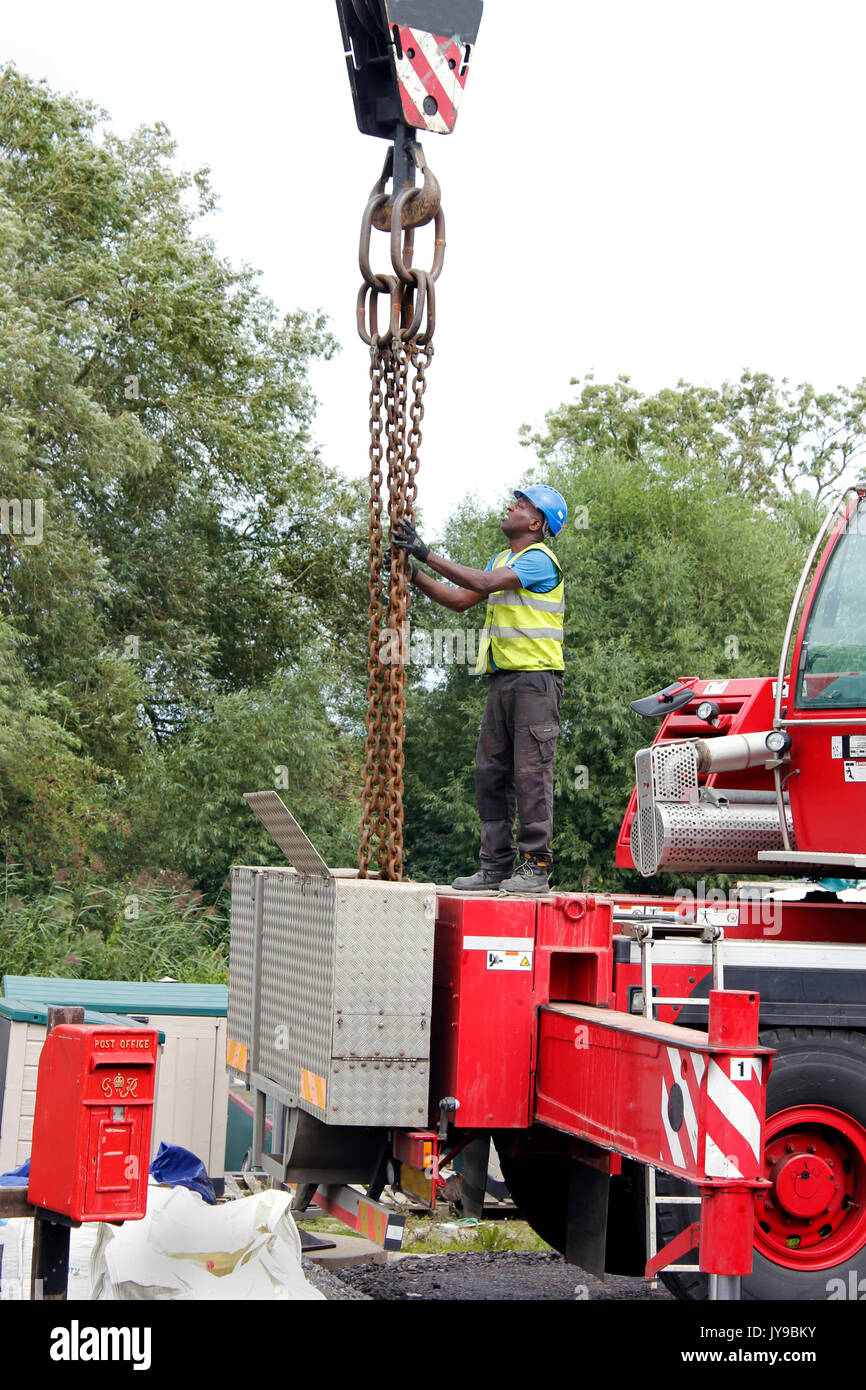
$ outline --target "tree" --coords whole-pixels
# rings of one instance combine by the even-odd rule
[[[649,396],[642,395],[624,375],[611,384],[596,383],[592,376],[571,384],[579,386],[578,398],[548,413],[546,434],[534,437],[524,428],[524,441],[535,445],[543,462],[554,461],[562,448],[570,458],[576,450],[602,453],[654,467],[658,461],[680,459],[693,477],[721,478],[731,493],[742,492],[769,504],[804,489],[818,500],[827,499],[855,469],[866,445],[866,378],[855,387],[818,394],[809,383],[792,388],[785,379],[780,384],[767,374],[746,371],[736,383],[724,383],[720,389],[684,383]]]
[[[79,880],[86,874],[101,846],[117,828],[118,820],[106,797],[101,768],[82,753],[78,741],[47,713],[47,704],[28,680],[21,657],[22,639],[9,622],[0,616],[0,814],[6,862],[18,866],[16,882],[25,890],[54,877],[55,865],[62,864],[68,874]]]
[[[206,171],[175,172],[175,145],[159,123],[123,141],[103,126],[104,114],[77,98],[58,95],[7,65],[0,74],[0,495],[11,512],[0,520],[1,615],[17,641],[15,679],[61,743],[54,748],[122,816],[134,808],[139,824],[106,848],[115,864],[171,850],[159,830],[159,756],[167,771],[185,765],[181,749],[209,748],[214,776],[223,764],[213,733],[230,696],[253,709],[259,689],[273,712],[280,680],[304,669],[304,691],[343,755],[341,721],[363,709],[366,610],[365,511],[361,487],[322,465],[310,436],[315,403],[307,378],[310,361],[337,348],[321,314],[298,311],[281,318],[248,267],[230,267],[195,226],[216,204]],[[311,780],[322,787],[320,820],[340,825],[347,789]],[[7,847],[26,843],[27,800],[18,800],[7,826]],[[156,800],[145,808],[144,787]]]
[[[345,738],[330,716],[322,664],[317,658],[276,676],[255,690],[241,690],[219,695],[208,714],[196,720],[184,736],[171,739],[166,747],[150,746],[124,791],[124,811],[136,829],[136,839],[124,846],[117,863],[128,876],[155,863],[185,875],[211,895],[219,894],[233,863],[270,863],[286,866],[286,858],[242,799],[245,792],[276,789],[327,862],[335,866],[356,863],[360,813],[359,742]]]

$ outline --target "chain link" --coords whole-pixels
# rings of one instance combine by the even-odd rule
[[[364,809],[359,860],[362,869],[370,862],[370,838],[381,834],[380,808],[383,798],[380,778],[381,752],[385,737],[382,725],[384,698],[383,668],[378,659],[382,620],[382,502],[381,495],[383,446],[382,441],[383,377],[385,367],[382,353],[376,342],[371,348],[370,377],[370,488],[369,511],[370,567],[369,576],[368,695],[365,780],[362,799]]]
[[[433,356],[432,338],[435,321],[434,281],[441,269],[444,246],[444,221],[437,207],[435,260],[430,273],[412,269],[413,229],[403,229],[398,278],[376,276],[370,267],[369,248],[373,214],[385,200],[380,188],[368,203],[362,224],[360,261],[363,281],[358,299],[359,334],[370,346],[370,555],[366,763],[363,789],[359,873],[364,878],[377,864],[379,877],[399,881],[403,870],[403,793],[406,671],[409,643],[409,567],[405,550],[394,549],[388,568],[383,555],[383,534],[401,520],[414,521],[427,368]],[[375,312],[377,295],[387,288],[391,300],[389,330],[380,336]],[[383,460],[387,460],[387,516],[382,502]],[[406,189],[397,194],[395,227],[400,225],[399,211],[406,203]],[[383,585],[387,574],[387,602],[383,601]],[[399,233],[394,233],[391,247],[399,246]],[[367,299],[371,318],[367,324]]]

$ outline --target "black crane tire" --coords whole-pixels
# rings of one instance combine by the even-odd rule
[[[555,1155],[519,1154],[512,1156],[498,1152],[503,1179],[511,1197],[520,1214],[540,1237],[554,1249],[564,1254],[566,1245],[569,1180],[569,1159],[567,1154]]]

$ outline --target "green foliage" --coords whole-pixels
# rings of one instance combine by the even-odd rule
[[[359,489],[322,466],[309,440],[314,403],[307,379],[309,360],[336,349],[321,317],[298,312],[281,320],[248,266],[236,271],[217,256],[209,239],[194,234],[194,222],[215,205],[206,170],[192,176],[173,171],[174,144],[164,126],[138,130],[129,141],[95,133],[100,113],[74,99],[54,96],[8,67],[0,74],[0,209],[7,233],[0,291],[6,306],[0,361],[8,364],[2,403],[9,408],[2,495],[44,498],[47,534],[39,547],[4,545],[0,557],[6,603],[31,638],[29,661],[65,704],[64,719],[96,757],[119,752],[116,732],[94,717],[93,705],[121,687],[117,718],[130,697],[156,738],[166,738],[187,716],[188,704],[208,705],[216,693],[256,684],[333,630],[358,631],[359,566],[336,593],[331,576],[364,537]],[[135,724],[126,729],[128,757],[136,753]],[[131,660],[139,689],[135,691],[120,665]]]
[[[407,1217],[403,1246],[404,1252],[414,1254],[456,1255],[484,1253],[494,1251],[521,1252],[540,1252],[552,1249],[524,1221],[508,1217],[474,1224],[455,1225],[454,1219],[443,1213]],[[316,1231],[322,1230],[321,1225],[317,1222]]]
[[[49,701],[28,682],[20,652],[26,644],[9,621],[0,616],[0,820],[6,857],[25,866],[31,885],[52,881],[56,864],[79,879],[98,858],[99,847],[105,844],[118,822],[118,815],[109,805],[101,772],[92,758],[80,755],[80,743],[47,713]]]
[[[200,891],[176,877],[174,883],[144,877],[125,886],[99,885],[92,878],[81,883],[57,883],[50,891],[24,898],[25,886],[14,872],[6,871],[0,898],[0,961],[3,973],[46,975],[67,978],[154,980],[168,976],[182,983],[226,983],[228,967],[228,925],[224,907],[205,901]]]
[[[329,719],[325,669],[311,662],[290,673],[281,673],[255,691],[243,690],[218,697],[209,715],[196,721],[185,736],[173,739],[166,749],[147,749],[125,787],[124,804],[141,842],[127,841],[116,862],[130,872],[151,862],[172,866],[215,894],[223,884],[233,862],[285,864],[285,858],[243,800],[243,792],[275,787],[328,863],[356,863],[360,816],[358,752]]]
[[[720,389],[684,383],[645,397],[623,376],[611,384],[596,383],[591,375],[573,385],[580,387],[577,399],[548,413],[546,434],[538,437],[523,429],[524,441],[534,443],[542,460],[552,461],[560,454],[571,458],[575,451],[640,463],[650,469],[679,459],[692,477],[722,482],[730,494],[745,493],[757,501],[778,502],[805,488],[817,500],[829,496],[860,458],[866,444],[866,378],[853,388],[818,394],[809,383],[793,387],[784,379],[780,384],[767,374],[744,371],[737,383],[725,383]]]
[[[275,784],[274,765],[289,767],[286,793],[325,847],[344,858],[353,837],[358,717],[363,708],[366,643],[366,517],[361,488],[321,464],[309,434],[316,405],[307,380],[310,361],[337,349],[321,314],[298,311],[281,318],[249,267],[230,267],[195,226],[216,205],[207,171],[178,172],[171,135],[159,124],[121,140],[104,125],[104,113],[77,98],[57,95],[9,66],[0,69],[0,497],[41,508],[39,536],[5,525],[0,536],[0,805],[3,853],[36,893],[50,888],[58,868],[80,880],[104,866],[118,884],[147,866],[181,868],[216,892],[236,852],[262,853],[263,833],[241,799],[242,791]]]

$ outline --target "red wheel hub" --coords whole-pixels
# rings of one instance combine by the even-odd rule
[[[830,1208],[838,1189],[838,1182],[834,1174],[835,1165],[831,1159],[819,1158],[808,1153],[805,1157],[795,1154],[781,1161],[774,1167],[773,1176],[777,1197],[783,1211],[794,1216],[808,1218],[816,1217]]]
[[[756,1196],[756,1247],[772,1261],[793,1269],[818,1270],[835,1266],[857,1253],[866,1241],[866,1129],[842,1112],[823,1106],[798,1106],[781,1111],[767,1119],[764,1155],[764,1174],[773,1185]]]

